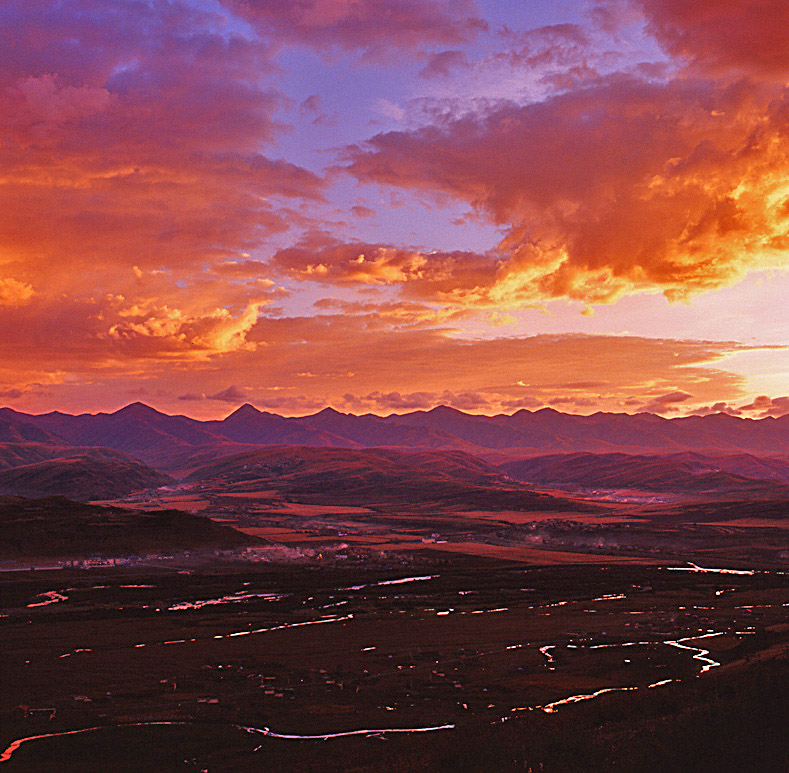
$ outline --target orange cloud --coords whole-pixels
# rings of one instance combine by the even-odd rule
[[[348,150],[348,170],[360,180],[456,197],[488,215],[494,222],[510,227],[498,249],[499,261],[479,286],[469,288],[460,272],[455,290],[443,293],[441,299],[476,306],[518,306],[548,298],[567,297],[594,303],[608,303],[631,291],[659,289],[672,300],[734,282],[752,268],[781,264],[789,238],[786,202],[789,192],[789,105],[782,90],[753,83],[728,83],[689,79],[658,83],[618,74],[530,105],[498,104],[482,113],[451,118],[411,131],[385,133]]]
[[[297,245],[277,251],[270,261],[270,266],[296,279],[340,286],[367,285],[400,285],[406,295],[422,298],[448,298],[461,290],[471,291],[481,283],[489,282],[496,269],[496,262],[476,253],[464,251],[446,252],[429,252],[383,244],[356,242],[345,243],[323,232],[310,232]]]
[[[705,416],[719,413],[723,413],[734,416],[739,416],[743,413],[741,410],[734,407],[725,402],[718,402],[714,404],[706,406],[702,406],[691,411],[688,415]]]
[[[288,102],[265,76],[274,72],[269,46],[230,31],[218,15],[185,3],[108,3],[10,0],[3,4],[0,37],[4,65],[0,74],[0,209],[0,269],[26,284],[41,274],[48,276],[47,289],[62,284],[73,294],[76,277],[110,266],[168,267],[193,267],[238,257],[274,233],[284,232],[304,219],[296,210],[304,201],[320,201],[325,187],[322,177],[295,164],[267,157],[261,150],[286,128],[277,115]]]
[[[441,309],[422,303],[410,301],[347,301],[335,298],[321,298],[313,304],[314,308],[322,312],[341,312],[347,314],[364,315],[369,328],[385,329],[386,328],[419,327],[431,329],[468,316],[463,310]]]
[[[640,407],[638,411],[653,413],[664,413],[677,411],[679,405],[693,399],[693,395],[676,389],[675,391],[660,395],[652,399]]]
[[[774,417],[778,417],[789,414],[789,396],[785,396],[773,398],[765,395],[760,395],[754,399],[751,403],[740,407],[738,411],[758,413],[758,418]]]
[[[366,0],[362,2],[340,2],[333,0],[220,0],[223,4],[248,20],[266,37],[270,36],[289,42],[295,42],[321,50],[340,48],[363,51],[367,57],[391,57],[394,51],[467,41],[486,28],[486,23],[476,15],[474,5],[470,0],[432,0],[426,3],[419,0]]]
[[[409,405],[449,403],[463,409],[490,412],[545,405],[556,398],[572,398],[568,405],[585,410],[633,410],[661,395],[679,391],[693,396],[688,405],[738,399],[744,392],[744,379],[718,367],[723,356],[748,348],[732,343],[579,335],[507,337],[490,340],[471,340],[446,331],[417,328],[394,329],[363,313],[299,318],[261,318],[247,338],[264,344],[255,353],[228,353],[223,365],[239,375],[255,404],[273,409],[299,411],[291,396],[362,410],[400,410]],[[285,394],[269,391],[280,384],[288,389]],[[629,397],[635,401],[632,408],[623,404]],[[209,393],[206,385],[192,391]],[[589,380],[576,381],[581,372]]]
[[[181,401],[191,401],[214,400],[233,404],[244,403],[248,398],[248,393],[243,389],[235,385],[232,385],[216,393],[208,395],[202,393],[198,394],[190,393],[180,395],[176,398]]]
[[[116,311],[119,319],[107,329],[106,336],[100,332],[98,337],[105,337],[122,346],[129,354],[143,357],[174,356],[201,359],[242,349],[254,349],[256,344],[248,342],[246,336],[256,322],[264,302],[251,302],[238,317],[233,317],[226,308],[218,308],[198,316],[192,315],[181,309],[155,306],[123,308]]]
[[[0,305],[12,306],[16,306],[24,304],[30,301],[35,294],[32,286],[21,282],[12,278],[0,278]]]
[[[273,85],[273,52],[267,43],[236,31],[221,12],[186,3],[105,3],[8,0],[0,8],[0,167],[0,326],[4,335],[0,384],[22,391],[17,399],[35,399],[31,384],[67,385],[144,372],[143,362],[167,363],[173,368],[256,348],[247,338],[263,306],[285,294],[270,278],[271,270],[249,254],[271,236],[307,222],[301,205],[322,201],[327,182],[319,175],[290,162],[265,155],[265,148],[286,128],[278,114],[289,102]]]
[[[152,300],[129,304],[121,297],[109,295],[88,300],[73,300],[37,298],[22,306],[13,307],[0,305],[0,371],[0,385],[17,388],[26,387],[31,383],[54,384],[87,384],[98,377],[112,380],[127,377],[134,379],[146,373],[172,371],[175,379],[181,367],[199,367],[202,362],[207,366],[217,357],[239,352],[252,353],[259,344],[248,339],[267,300],[263,299],[251,302],[233,312],[224,307],[178,306]]]
[[[472,391],[454,392],[447,390],[436,392],[418,392],[403,394],[397,391],[385,393],[376,390],[364,396],[356,396],[351,393],[344,394],[339,403],[344,410],[357,411],[373,411],[379,413],[393,413],[434,408],[438,405],[445,405],[469,412],[489,411],[498,405],[496,399],[492,400],[490,395]]]
[[[61,84],[57,75],[45,74],[38,77],[21,78],[16,84],[7,89],[7,95],[16,100],[15,109],[7,118],[41,135],[54,125],[90,117],[105,111],[113,101],[113,96],[106,88],[90,86],[75,87]]]
[[[745,402],[744,380],[719,366],[724,357],[747,348],[731,342],[651,340],[629,336],[507,336],[483,341],[452,328],[525,323],[507,311],[560,297],[602,304],[643,289],[678,298],[734,281],[756,266],[782,266],[789,241],[789,103],[782,77],[783,55],[747,4],[637,1],[650,30],[674,61],[610,72],[622,62],[576,25],[560,25],[524,33],[501,29],[484,39],[507,47],[473,62],[476,48],[460,49],[485,27],[471,1],[220,0],[216,2],[6,0],[0,7],[0,209],[0,395],[22,406],[94,408],[140,390],[173,409],[185,395],[206,415],[244,395],[270,408],[299,413],[329,403],[395,411],[442,402],[470,410],[495,411],[554,404],[578,408],[691,410]],[[419,113],[397,93],[369,95],[389,99],[390,117],[424,120],[346,149],[342,162],[359,181],[417,192],[404,202],[460,201],[470,212],[451,219],[474,236],[472,222],[493,223],[506,236],[488,250],[435,250],[425,243],[447,226],[429,224],[423,235],[412,234],[368,187],[344,199],[347,182],[277,157],[277,141],[296,158],[315,158],[304,145],[336,118],[324,108],[337,95],[321,81],[278,87],[286,45],[308,46],[343,67],[406,52],[415,62],[402,71],[440,76],[419,89],[443,89],[454,74],[475,78],[499,65],[532,69],[538,87],[521,101],[424,99]],[[368,131],[353,110],[337,115],[332,138]],[[743,411],[780,411],[783,404],[755,402]],[[726,49],[726,14],[741,24]],[[762,48],[749,48],[746,29]],[[340,298],[320,298],[327,286]]]
[[[786,44],[786,30],[789,26],[789,7],[784,2],[766,3],[760,0],[634,0],[635,5],[643,11],[649,21],[650,29],[672,54],[687,58],[694,67],[712,71],[735,72],[751,76],[755,74],[773,80],[783,81],[789,72],[789,48]]]
[[[744,377],[726,371],[721,364],[727,356],[750,349],[734,342],[686,341],[618,336],[550,335],[501,337],[489,340],[468,338],[453,330],[437,328],[419,308],[391,309],[396,316],[385,316],[382,309],[338,302],[322,304],[321,312],[311,317],[273,316],[257,303],[231,313],[167,306],[131,304],[116,299],[46,306],[35,300],[15,309],[0,307],[0,383],[3,389],[22,391],[14,404],[28,408],[93,409],[119,407],[130,390],[146,389],[154,404],[166,410],[180,411],[178,395],[194,396],[194,411],[203,416],[215,416],[223,397],[236,397],[226,391],[229,375],[251,402],[263,408],[297,415],[332,403],[336,408],[378,412],[399,411],[445,403],[461,409],[489,413],[555,405],[585,412],[597,410],[633,411],[659,397],[679,393],[692,396],[679,402],[664,398],[654,409],[742,402],[747,393]],[[31,384],[42,384],[53,396],[44,397],[27,389]]]

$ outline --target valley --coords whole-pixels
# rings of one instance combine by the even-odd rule
[[[135,409],[119,416],[35,419],[30,425],[50,437],[2,443],[0,463],[19,488],[0,500],[3,546],[0,552],[0,660],[7,679],[0,703],[0,766],[14,770],[211,770],[411,770],[417,758],[432,769],[632,770],[632,736],[655,738],[656,747],[638,754],[669,767],[694,747],[679,717],[711,714],[709,736],[724,759],[728,742],[776,766],[788,748],[753,731],[754,701],[789,680],[789,526],[788,465],[784,457],[675,451],[665,455],[579,452],[522,456],[489,434],[487,451],[472,453],[457,440],[448,448],[397,446],[401,428],[386,446],[363,447],[345,431],[346,445],[261,444],[251,411],[227,419],[237,440],[186,419]],[[31,497],[26,492],[62,479],[39,473],[40,464],[56,467],[84,497]],[[739,719],[750,740],[714,722],[715,710]],[[358,419],[323,413],[320,433]],[[139,487],[128,488],[130,464],[149,470]],[[767,701],[775,716],[782,716],[777,696]]]
[[[446,753],[445,744],[493,731],[522,739],[535,730],[560,736],[567,716],[620,716],[638,701],[663,694],[663,709],[718,673],[735,677],[758,665],[776,668],[789,652],[789,580],[783,572],[691,566],[526,566],[521,563],[420,551],[401,559],[332,566],[318,561],[251,567],[227,561],[187,573],[136,568],[3,575],[2,662],[8,678],[0,705],[7,770],[45,769],[56,759],[75,759],[73,770],[90,770],[80,756],[87,742],[118,770],[139,769],[148,754],[144,739],[155,737],[161,758],[173,769],[254,770],[273,764],[280,769],[340,769],[351,758],[365,769],[382,756],[393,768],[419,746],[421,755]],[[67,733],[75,728],[96,728],[93,739]],[[542,761],[528,746],[520,751],[530,763]],[[425,735],[393,741],[396,730]],[[223,740],[207,749],[197,735]],[[16,739],[49,736],[24,742],[8,752]],[[111,749],[123,737],[122,755]],[[560,770],[548,756],[545,769]],[[325,743],[335,744],[327,762]]]

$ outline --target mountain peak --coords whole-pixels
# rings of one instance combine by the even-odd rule
[[[442,404],[427,411],[428,414],[437,415],[439,416],[444,415],[448,416],[450,415],[454,416],[461,415],[468,415],[458,409]]]
[[[138,401],[136,401],[120,409],[112,414],[114,416],[122,416],[136,418],[149,418],[155,416],[163,416],[165,415],[148,405]]]
[[[232,419],[240,419],[256,417],[262,415],[262,412],[249,403],[245,403],[229,415],[225,420]]]
[[[345,416],[349,415],[338,411],[330,406],[326,407],[312,416],[315,417],[332,417]]]

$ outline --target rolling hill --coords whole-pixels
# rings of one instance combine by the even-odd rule
[[[21,465],[0,470],[0,495],[16,495],[36,497],[58,495],[81,501],[87,501],[119,498],[140,490],[160,487],[172,481],[169,477],[133,459],[98,459],[89,454],[57,458]]]
[[[494,509],[561,510],[579,506],[562,499],[529,491],[488,463],[462,452],[406,452],[390,449],[347,449],[302,447],[271,447],[220,459],[197,469],[187,477],[187,481],[221,485],[223,491],[258,491],[273,490],[286,499],[303,503],[357,505],[420,505],[435,503],[467,509],[482,508]]]
[[[103,462],[111,461],[124,462],[131,462],[135,461],[132,457],[114,449],[97,446],[69,446],[30,442],[26,443],[6,442],[0,442],[0,470],[50,460],[81,457]]]
[[[789,463],[778,459],[761,459],[748,455],[722,456],[707,456],[691,453],[667,455],[629,455],[621,453],[605,454],[576,453],[534,457],[502,464],[499,468],[516,479],[535,485],[578,491],[626,489],[696,495],[719,496],[744,495],[766,497],[789,497]]]

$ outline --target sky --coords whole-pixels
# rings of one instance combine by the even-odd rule
[[[244,402],[285,415],[309,414],[329,405],[346,412],[388,414],[445,405],[486,414],[548,407],[572,413],[651,411],[668,417],[721,412],[752,418],[789,414],[789,46],[789,4],[757,0],[3,0],[0,17],[0,403],[22,411],[108,412],[134,401],[201,418],[225,416]]]

